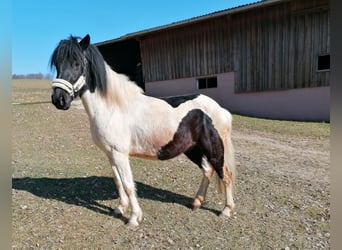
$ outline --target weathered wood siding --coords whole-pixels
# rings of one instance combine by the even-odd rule
[[[197,24],[192,24],[181,28],[166,30],[149,36],[144,38],[140,41],[144,77],[146,82],[175,79],[196,76],[215,74],[221,72],[233,71],[234,67],[233,62],[233,41],[229,36],[231,23],[226,21],[223,19],[217,19]]]
[[[325,86],[329,85],[329,71],[317,71],[318,55],[330,53],[329,4],[328,0],[294,0],[270,6],[259,8],[193,23],[177,28],[167,29],[147,35],[140,40],[142,64],[145,83],[149,82],[183,78],[205,76],[234,71],[236,74],[235,91],[240,92]]]

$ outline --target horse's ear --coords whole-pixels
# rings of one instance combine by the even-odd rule
[[[90,44],[90,37],[88,33],[79,43],[80,47],[84,50],[87,49]]]

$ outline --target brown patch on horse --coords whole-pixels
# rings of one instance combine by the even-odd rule
[[[224,146],[219,134],[212,122],[212,119],[200,109],[193,109],[187,113],[180,123],[178,128],[171,141],[160,149],[157,154],[158,159],[163,160],[167,160],[179,155],[180,154],[190,152],[194,153],[193,149],[196,148],[195,152],[198,157],[191,156],[194,158],[201,159],[204,155],[211,164],[221,179],[224,179],[224,172],[223,168],[224,164]]]

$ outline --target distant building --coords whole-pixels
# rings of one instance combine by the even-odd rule
[[[118,72],[126,74],[144,88],[147,95],[156,96],[170,96],[191,93],[202,93],[212,97],[231,112],[246,115],[279,119],[302,120],[330,120],[330,82],[330,13],[328,0],[266,0],[197,17],[163,26],[128,34],[119,38],[99,43],[97,45],[107,62]]]

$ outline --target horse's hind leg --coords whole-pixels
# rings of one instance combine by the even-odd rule
[[[235,206],[233,198],[233,182],[232,178],[233,178],[232,174],[234,174],[226,167],[224,167],[224,176],[223,180],[220,180],[223,187],[223,191],[225,196],[225,206],[223,210],[220,215],[220,217],[224,218],[228,218],[231,216],[231,212],[234,208]]]
[[[198,209],[205,200],[206,198],[207,191],[210,181],[211,178],[214,172],[214,170],[210,164],[207,160],[203,158],[202,169],[203,173],[203,177],[199,188],[197,192],[196,196],[192,204],[192,209],[194,210]]]
[[[225,195],[225,207],[222,212],[220,216],[226,217],[230,217],[231,212],[234,208],[233,193],[233,176],[234,162],[233,147],[230,139],[224,139],[227,138],[223,136],[221,137],[218,132],[214,127],[209,119],[207,119],[207,126],[204,126],[202,133],[199,137],[199,143],[203,149],[204,154],[211,165],[218,175],[221,189]],[[232,169],[229,168],[232,167]]]
[[[234,181],[236,177],[234,153],[234,149],[230,135],[231,134],[226,134],[226,136],[223,136],[224,140],[223,139],[225,150],[225,163],[223,169],[223,178],[220,182],[221,186],[221,190],[224,191],[225,197],[225,206],[220,216],[224,218],[230,217],[231,216],[231,212],[235,207],[233,196],[234,182]]]
[[[198,209],[205,200],[207,191],[210,181],[211,178],[214,172],[214,170],[211,165],[208,162],[203,156],[203,152],[201,148],[197,146],[196,146],[190,149],[184,153],[190,160],[201,168],[203,172],[203,177],[200,185],[196,195],[192,204],[192,209],[194,210]]]

